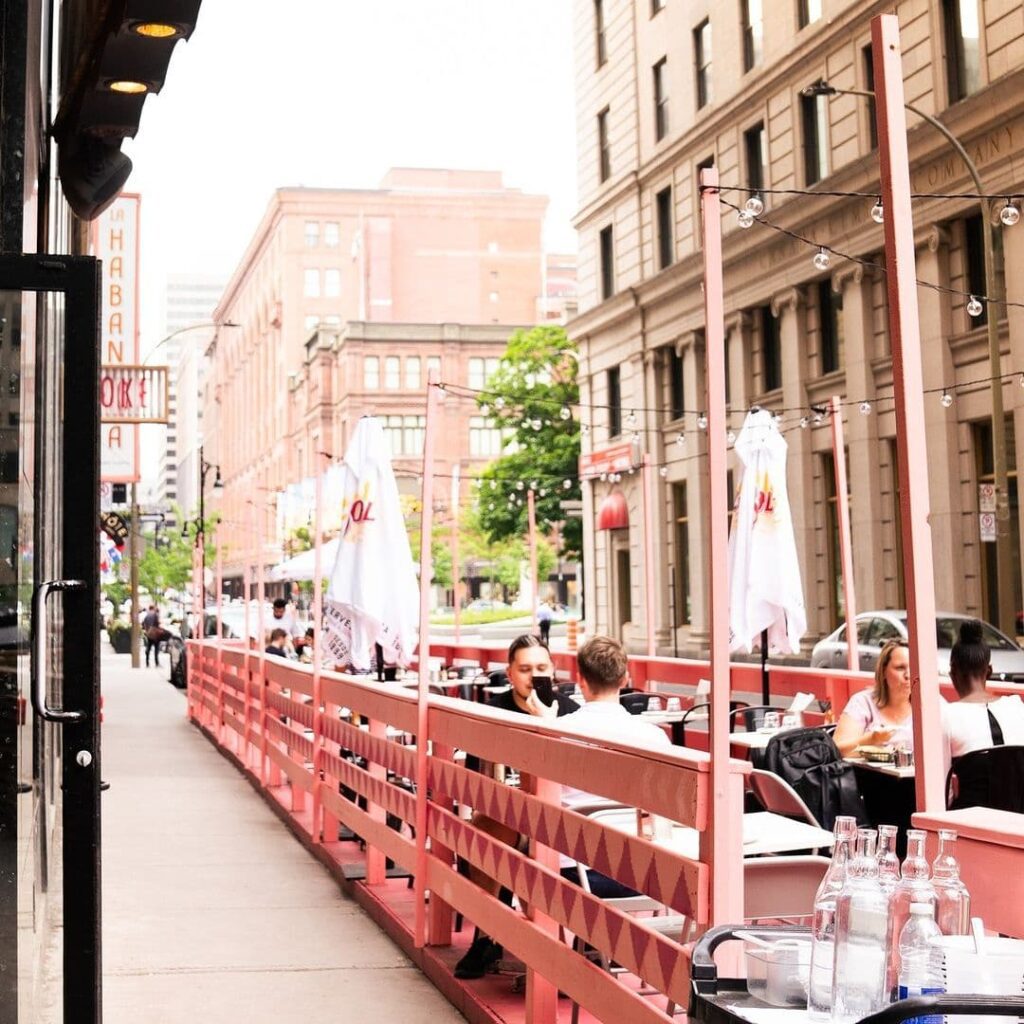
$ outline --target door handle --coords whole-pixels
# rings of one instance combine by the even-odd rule
[[[47,599],[51,593],[86,588],[83,580],[54,580],[41,583],[34,592],[32,602],[32,618],[33,640],[31,667],[31,696],[34,713],[44,720],[63,724],[82,721],[85,717],[84,712],[55,709],[46,704],[46,617]]]

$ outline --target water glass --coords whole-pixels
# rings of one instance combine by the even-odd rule
[[[774,730],[780,728],[780,716],[778,711],[767,711],[764,716],[763,723],[764,730]]]
[[[679,697],[668,697],[666,703],[666,710],[669,712],[681,712],[681,702]]]
[[[896,748],[894,755],[894,763],[897,768],[903,768],[912,767],[914,763],[912,749],[906,746],[901,746]]]
[[[781,727],[784,729],[788,729],[799,728],[802,723],[801,715],[797,712],[787,713],[782,716]]]
[[[649,697],[647,708],[648,711],[661,711],[663,707],[661,697],[656,695],[653,695]]]

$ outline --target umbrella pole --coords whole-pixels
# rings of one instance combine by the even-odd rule
[[[323,759],[323,736],[322,717],[324,713],[323,704],[320,651],[321,647],[322,608],[322,536],[323,472],[319,472],[316,478],[314,517],[314,556],[312,606],[313,629],[312,656],[313,724],[313,781],[312,804],[312,840],[315,845],[323,841],[325,829],[322,818],[322,793],[321,770]],[[318,452],[322,460],[326,461],[324,452]],[[337,829],[331,839],[337,839]]]
[[[768,666],[768,630],[764,629],[761,633],[761,679],[762,703],[766,705],[770,704],[770,688]]]
[[[859,665],[859,657],[856,624],[856,603],[852,556],[852,548],[845,457],[845,447],[840,396],[833,395],[831,401],[831,417],[836,496],[836,507],[840,549],[841,570],[847,643],[847,668],[855,672]]]
[[[536,634],[538,627],[538,614],[539,592],[537,562],[535,495],[531,487],[527,492],[528,506],[528,537],[531,595],[531,632]]]

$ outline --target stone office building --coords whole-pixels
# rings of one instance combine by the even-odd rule
[[[722,217],[730,428],[738,433],[746,410],[755,404],[780,412],[789,447],[788,479],[809,619],[806,647],[840,623],[842,611],[830,419],[812,411],[840,395],[846,436],[857,604],[860,609],[904,607],[891,367],[882,228],[870,215],[880,176],[871,97],[803,94],[822,78],[839,89],[872,89],[870,19],[893,5],[842,0],[732,0],[725,4],[671,0],[574,0],[580,207],[579,315],[569,326],[580,347],[585,452],[632,439],[663,469],[655,476],[656,630],[660,650],[707,648],[706,463],[699,413],[705,400],[698,175],[704,165],[718,167],[725,201],[741,208],[749,193],[728,186],[763,189],[764,219],[792,234],[756,222],[744,231],[731,208]],[[985,318],[998,317],[1006,417],[1015,605],[1001,616],[1004,622],[1021,607],[1017,451],[1024,451],[1024,306],[1024,226],[1004,227],[993,202],[998,294],[1008,294],[1010,305],[983,305],[980,317],[968,314],[969,295],[994,292],[985,282],[980,209],[970,177],[941,132],[910,113],[908,137],[914,192],[946,195],[913,200],[918,280],[937,287],[919,289],[937,606],[998,620],[994,549],[979,525],[979,486],[992,480],[991,392]],[[1024,142],[1024,15],[1019,5],[993,0],[915,0],[898,4],[907,103],[937,117],[967,147],[989,194],[1020,193]],[[586,603],[595,629],[643,638],[642,507],[638,473],[584,485]],[[819,244],[857,259],[817,259]],[[624,515],[599,515],[621,501]]]

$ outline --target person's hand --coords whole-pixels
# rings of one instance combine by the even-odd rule
[[[868,733],[865,738],[866,742],[870,745],[876,745],[883,746],[891,742],[895,734],[895,728],[887,726],[882,726]]]
[[[532,691],[526,701],[527,710],[532,715],[547,719],[553,719],[557,717],[557,704],[553,703],[549,706],[542,702],[535,691]]]

